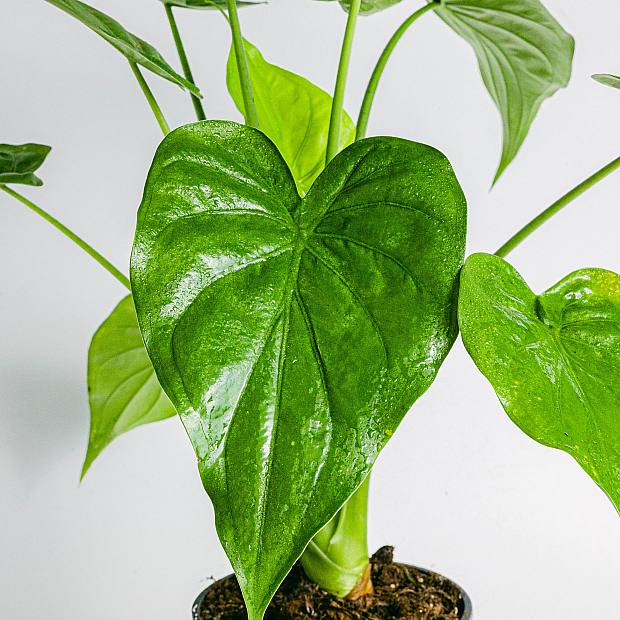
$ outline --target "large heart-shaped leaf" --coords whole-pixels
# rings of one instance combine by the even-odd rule
[[[501,115],[503,123],[503,145],[501,158],[495,179],[496,181],[517,154],[543,101],[569,83],[575,42],[538,0],[444,0],[435,11],[448,25],[472,46],[476,54],[483,80]]]
[[[380,451],[414,401],[428,388],[455,338],[455,282],[464,252],[466,218],[464,197],[447,159],[431,147],[395,138],[375,138],[354,143],[333,160],[301,199],[290,171],[276,147],[260,131],[234,123],[210,121],[181,127],[164,139],[155,156],[139,212],[131,271],[138,318],[148,351],[163,386],[182,417],[197,454],[203,483],[214,503],[218,533],[241,584],[251,620],[260,619],[274,591],[315,533],[330,519],[365,478]]]
[[[88,382],[91,423],[88,448],[82,471],[82,478],[94,460],[111,441],[120,435],[139,426],[174,416],[176,411],[161,388],[145,348],[138,325],[132,296],[128,295],[115,308],[94,335],[88,352]]]
[[[620,89],[620,77],[612,74],[595,74],[591,77],[601,84]]]
[[[37,186],[41,186],[44,182],[33,173],[42,165],[51,150],[51,146],[29,143],[20,145],[0,144],[0,184],[19,184]]]
[[[513,267],[499,257],[476,253],[468,259],[462,271],[459,306],[459,321],[464,343],[476,364],[491,383],[510,418],[527,434],[541,443],[568,452],[602,488],[620,511],[620,275],[601,269],[585,269],[572,273],[540,296],[535,295]]]
[[[401,2],[403,0],[362,0],[360,8],[360,14],[372,14],[381,11]],[[351,0],[339,0],[342,7],[347,11],[349,11],[351,4]],[[320,0],[323,1],[335,1],[333,0]]]
[[[248,64],[261,131],[275,143],[291,170],[300,192],[305,194],[324,167],[332,99],[330,95],[301,76],[267,62],[255,46],[245,40]],[[231,47],[227,65],[227,83],[229,91],[238,109],[246,116],[234,49]],[[346,112],[342,115],[341,138],[341,149],[352,143],[355,137],[355,125]]]
[[[94,8],[78,0],[45,0],[51,4],[59,8],[80,21],[103,38],[120,52],[130,61],[138,64],[166,79],[199,96],[200,92],[196,86],[177,73],[173,69],[153,46],[126,30],[120,23]]]

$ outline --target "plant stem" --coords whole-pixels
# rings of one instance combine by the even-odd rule
[[[336,514],[315,536],[300,559],[307,576],[325,590],[341,597],[349,595],[365,576],[369,564],[367,542],[367,516],[369,481],[369,476]]]
[[[241,28],[237,9],[236,0],[228,0],[228,6],[229,20],[238,71],[244,104],[246,123],[251,127],[259,128],[259,121],[253,94],[253,90],[248,66],[244,40],[241,32]]]
[[[620,167],[620,157],[617,157],[564,195],[538,215],[521,229],[494,253],[500,257],[505,257],[530,235],[556,214],[582,194]]]
[[[165,137],[170,132],[170,128],[152,92],[136,63],[130,61],[130,66],[143,92]]]
[[[402,23],[392,36],[381,54],[372,74],[365,92],[358,120],[357,127],[356,140],[364,138],[366,134],[369,119],[373,103],[377,89],[385,68],[394,50],[399,42],[410,26],[418,20],[423,15],[441,5],[441,0],[436,0],[417,10]]]
[[[229,25],[230,25],[230,21],[228,15],[224,9],[217,3],[213,0],[206,0],[208,4],[210,4],[213,8],[217,9],[224,18],[225,18]]]
[[[51,215],[24,196],[5,185],[0,185],[0,190],[2,190],[26,206],[48,222],[70,239],[94,259],[112,275],[124,286],[131,291],[130,282],[128,278],[91,246]]]
[[[353,42],[355,34],[357,21],[361,4],[361,0],[352,0],[349,8],[349,12],[343,40],[331,110],[328,138],[326,153],[326,164],[328,164],[339,151],[342,114],[343,110],[344,98]]]
[[[168,4],[164,2],[164,6],[181,65],[185,77],[191,84],[195,85],[193,76],[179,30],[174,16],[172,7]],[[192,93],[190,93],[196,116],[199,121],[205,120],[206,116],[200,98]]]

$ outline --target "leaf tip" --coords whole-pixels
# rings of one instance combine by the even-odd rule
[[[86,455],[81,469],[79,482],[82,483],[93,463],[101,451],[94,448],[93,444],[89,442]]]

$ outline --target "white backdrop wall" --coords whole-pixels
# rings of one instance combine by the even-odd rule
[[[0,565],[0,618],[11,620],[187,620],[192,599],[214,577],[230,570],[214,532],[212,509],[200,483],[190,445],[177,419],[129,433],[107,449],[80,486],[78,480],[87,438],[86,352],[92,333],[124,293],[116,281],[48,225],[7,197],[0,197]],[[492,391],[458,342],[434,385],[410,413],[376,466],[371,495],[371,547],[394,543],[398,558],[444,572],[462,584],[474,598],[477,620],[583,620],[619,617],[617,594],[620,581],[620,522],[609,501],[567,455],[536,445],[507,420]],[[434,144],[449,156],[467,194],[470,208],[470,250],[491,251],[542,208],[620,151],[620,93],[596,84],[588,77],[593,72],[620,72],[620,7],[613,1],[546,0],[546,5],[578,41],[571,87],[546,102],[520,154],[493,191],[488,191],[500,150],[500,121],[479,77],[472,50],[431,14],[410,31],[387,68],[369,130]],[[55,147],[41,173],[47,185],[24,192],[57,215],[119,265],[127,265],[142,185],[160,134],[123,58],[84,27],[42,0],[21,0],[2,7],[0,142],[38,141]],[[534,288],[541,290],[578,267],[598,266],[620,271],[620,173],[601,184],[529,240],[510,258]],[[306,76],[327,90],[331,90],[345,15],[334,5],[306,0],[273,0],[270,6],[242,11],[244,31],[269,59]],[[223,84],[229,34],[217,14],[177,12],[210,117],[238,119]],[[360,22],[346,103],[356,113],[369,71],[388,36],[414,6],[409,2]],[[97,0],[96,5],[157,46],[173,62],[176,57],[161,4],[155,0]],[[148,76],[172,124],[191,121],[191,103],[175,86]]]

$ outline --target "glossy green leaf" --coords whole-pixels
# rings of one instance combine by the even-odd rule
[[[362,0],[360,10],[360,14],[372,14],[384,10],[401,2],[403,0]],[[340,3],[344,10],[349,11],[351,4],[351,0],[339,0]],[[323,1],[335,1],[333,0],[320,0]]]
[[[196,86],[174,71],[157,50],[148,43],[126,30],[120,23],[94,8],[78,0],[45,0],[77,19],[104,39],[124,55],[129,61],[137,64],[197,95],[201,94]]]
[[[190,9],[211,10],[215,10],[219,7],[226,9],[228,4],[227,0],[159,0],[167,5]],[[267,0],[258,0],[254,1],[249,0],[245,1],[237,1],[237,6],[239,7],[252,6],[260,4],[265,4]]]
[[[476,364],[491,383],[510,418],[527,434],[542,444],[568,452],[601,487],[620,511],[620,275],[601,269],[585,269],[572,273],[541,295],[535,295],[513,267],[499,257],[476,253],[468,259],[462,271],[459,306],[459,321],[464,343]]]
[[[139,328],[132,296],[128,295],[115,308],[94,335],[88,352],[88,385],[91,422],[88,448],[82,472],[82,478],[93,462],[107,445],[121,434],[142,425],[162,420],[176,415],[176,411],[160,386],[145,348]]]
[[[19,184],[35,186],[39,186],[43,185],[43,181],[37,176],[34,173],[43,163],[51,150],[51,146],[29,143],[20,145],[0,144],[0,184]]]
[[[598,82],[604,85],[620,89],[620,76],[609,74],[595,74],[591,77]]]
[[[255,46],[246,41],[246,52],[261,131],[275,143],[291,170],[300,192],[305,194],[324,167],[332,99],[330,95],[303,77],[267,62]],[[230,49],[227,66],[227,83],[229,91],[238,109],[245,116],[243,99],[238,74],[234,48]],[[355,125],[346,112],[342,116],[341,149],[352,143],[355,137]]]
[[[218,533],[239,580],[252,620],[260,619],[275,590],[315,533],[330,519],[365,478],[380,451],[414,401],[428,388],[455,338],[455,282],[464,252],[466,217],[465,199],[447,159],[431,147],[395,138],[375,138],[355,143],[333,159],[302,200],[290,171],[275,145],[257,130],[231,122],[213,121],[184,126],[166,137],[156,153],[139,212],[131,266],[132,283],[139,321],[148,351],[163,386],[182,417],[198,457],[203,483],[214,504]]]
[[[444,0],[436,12],[449,26],[472,46],[476,54],[483,80],[501,115],[503,124],[503,145],[501,158],[495,179],[496,181],[517,154],[543,101],[568,84],[571,75],[574,41],[538,0]]]

